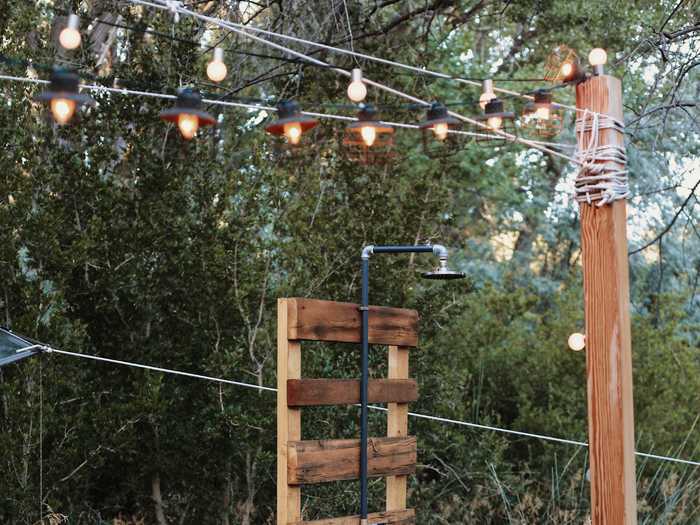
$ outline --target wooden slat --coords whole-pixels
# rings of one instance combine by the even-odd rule
[[[412,509],[389,512],[370,513],[368,516],[368,523],[371,524],[411,525],[415,525],[415,511]],[[291,522],[286,525],[360,525],[360,515],[352,516],[319,520]]]
[[[287,300],[288,306],[288,339],[293,340],[314,340],[332,342],[341,342],[360,343],[361,316],[357,304],[299,298],[291,298]],[[369,306],[369,344],[395,345],[416,347],[418,342],[418,313],[414,310],[374,306]]]
[[[289,406],[299,407],[304,406],[344,405],[360,403],[360,380],[318,379],[287,380],[287,402]],[[368,386],[370,403],[406,403],[416,401],[418,397],[418,389],[416,380],[406,379],[371,379]]]
[[[407,476],[403,475],[386,477],[386,511],[395,511],[405,509],[407,504]],[[390,403],[388,407],[387,420],[387,437],[405,437],[408,433],[408,405],[404,403]],[[389,346],[388,372],[389,378],[396,380],[408,377],[409,371],[409,350],[403,347]]]
[[[288,452],[287,442],[301,440],[301,410],[287,407],[287,397],[286,388],[288,379],[296,379],[301,377],[301,350],[299,341],[288,341],[287,336],[287,304],[285,299],[278,299],[278,323],[277,344],[278,348],[277,371],[278,382],[277,405],[277,525],[285,525],[289,522],[301,520],[301,488],[294,486],[289,486],[287,478]]]
[[[288,452],[288,483],[296,485],[301,484],[312,484],[332,481],[358,479],[359,475],[360,448],[358,439],[347,439],[345,440],[322,440],[290,442]],[[416,437],[406,437],[404,438],[371,438],[368,443],[368,472],[371,477],[412,474],[415,470],[416,456]]]

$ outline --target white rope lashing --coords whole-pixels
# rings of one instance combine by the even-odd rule
[[[595,200],[598,207],[620,200],[625,199],[630,195],[628,180],[627,159],[624,147],[613,144],[599,144],[601,129],[612,129],[624,134],[624,123],[610,116],[590,111],[586,109],[583,113],[582,117],[576,120],[576,126],[577,144],[576,157],[581,163],[575,183],[575,199],[579,202],[585,202],[591,205]],[[588,141],[584,139],[588,132]],[[624,166],[621,170],[620,165]]]

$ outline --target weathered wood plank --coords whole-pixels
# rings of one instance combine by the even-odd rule
[[[287,380],[287,404],[294,407],[355,404],[360,402],[360,380],[320,379]],[[406,403],[416,401],[418,397],[418,389],[416,380],[406,379],[378,379],[369,381],[369,403]]]
[[[386,511],[395,511],[405,509],[407,502],[407,476],[403,475],[386,477]],[[397,402],[388,404],[387,423],[387,437],[405,437],[408,433],[408,406],[405,402],[401,403]],[[408,377],[409,371],[409,351],[405,347],[389,346],[388,375],[395,380]]]
[[[389,512],[370,513],[368,516],[368,523],[373,525],[380,524],[403,525],[415,525],[415,511],[412,509]],[[290,522],[286,525],[360,525],[360,515],[309,521]]]
[[[626,202],[621,200],[601,207],[584,202],[580,204],[586,340],[590,468],[591,478],[591,518],[594,525],[610,524],[633,525],[637,523],[634,431],[629,287],[626,221]],[[618,79],[605,75],[590,78],[576,86],[577,107],[610,115],[619,120],[623,120],[621,83]],[[607,128],[599,131],[599,144],[624,146],[624,137],[619,131]],[[590,131],[583,131],[583,144],[588,143]],[[625,169],[621,164],[615,164],[617,169]]]
[[[288,339],[293,340],[314,340],[332,342],[341,342],[360,343],[361,316],[357,304],[301,298],[291,298],[286,300],[288,305]],[[418,342],[418,313],[414,310],[374,306],[369,306],[369,344],[398,345],[412,347],[416,347]]]
[[[287,478],[288,452],[287,442],[301,439],[301,410],[287,407],[287,397],[286,388],[288,379],[301,378],[301,350],[299,341],[289,341],[287,337],[287,317],[288,307],[285,299],[278,299],[277,367],[278,386],[277,401],[277,525],[285,525],[291,521],[301,520],[301,488],[294,486],[289,486]]]
[[[321,440],[288,442],[288,483],[292,485],[321,483],[332,481],[357,479],[359,475],[360,448],[358,439],[347,439],[343,440]],[[371,438],[368,443],[368,474],[372,477],[395,475],[406,475],[414,472],[417,455],[416,437],[406,437],[402,438]]]

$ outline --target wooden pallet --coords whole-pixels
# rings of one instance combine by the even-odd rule
[[[301,485],[359,478],[360,442],[356,439],[302,441],[301,436],[301,411],[302,407],[357,404],[360,398],[360,380],[301,379],[301,340],[332,342],[360,343],[361,316],[356,304],[309,299],[286,298],[278,300],[277,489],[277,525],[360,525],[359,515],[304,522],[301,515]],[[407,492],[407,476],[415,471],[417,448],[415,437],[408,436],[408,404],[418,398],[417,382],[409,378],[409,350],[418,344],[418,313],[413,310],[371,306],[369,310],[369,344],[388,346],[389,378],[369,380],[369,399],[370,403],[387,403],[387,437],[370,439],[368,445],[368,467],[370,476],[386,478],[386,511],[368,515],[368,524],[415,525],[415,511],[406,508]]]

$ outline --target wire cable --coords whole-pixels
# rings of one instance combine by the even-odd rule
[[[351,50],[344,49],[297,37],[233,22],[216,19],[198,13],[179,5],[176,11],[215,23],[214,20],[224,23],[228,29],[235,29],[249,31],[320,48],[336,53],[348,55],[412,71],[420,74],[457,82],[477,87],[482,87],[482,82],[455,76],[444,73],[402,63]],[[534,100],[534,96],[507,89],[499,88],[494,86],[494,91],[529,100]],[[173,9],[165,4],[157,4],[144,0],[126,0],[129,2],[159,9]],[[573,111],[582,111],[577,107],[563,104],[557,106]],[[166,0],[155,0],[163,2]]]
[[[125,361],[78,353],[42,346],[44,352],[55,353],[85,359],[132,367],[220,383],[269,392],[278,392],[277,388],[269,387],[186,372]],[[574,440],[539,434],[474,423],[436,416],[412,412],[407,413],[411,417],[482,430],[485,430],[563,444],[588,447],[588,443]],[[696,466],[700,466],[700,461],[687,460],[678,458],[634,451],[636,455],[653,459]],[[369,404],[369,409],[386,412],[387,408]]]
[[[80,84],[81,88],[99,92],[108,92],[123,95],[132,95],[173,100],[177,99],[176,95],[114,87],[109,87],[96,84]],[[278,108],[265,105],[203,98],[203,103],[221,106],[276,112]],[[317,118],[351,122],[358,121],[357,117],[326,113],[302,111],[301,114]],[[0,74],[0,80],[5,80],[46,85],[51,83],[47,80]],[[494,135],[456,130],[449,130],[449,133],[472,137],[489,138],[501,138]],[[400,122],[382,121],[384,123],[398,128],[413,129],[420,129],[420,125]],[[556,143],[540,141],[531,141],[534,143],[549,147],[560,148],[575,148],[573,144]]]

